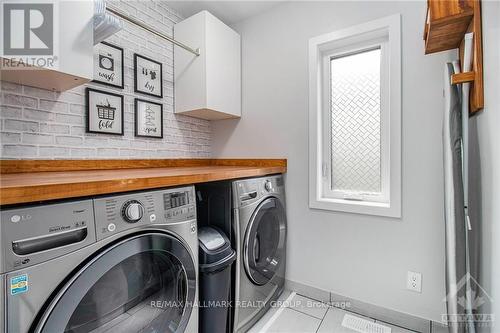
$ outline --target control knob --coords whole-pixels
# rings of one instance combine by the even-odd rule
[[[273,189],[272,182],[268,180],[266,181],[264,186],[267,192],[271,192]]]
[[[142,217],[144,213],[144,208],[141,203],[135,200],[130,200],[125,203],[122,209],[122,216],[126,222],[133,223],[135,223],[139,221]]]

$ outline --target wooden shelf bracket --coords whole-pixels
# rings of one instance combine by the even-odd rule
[[[471,71],[469,72],[467,72],[455,74],[452,75],[451,82],[453,84],[459,84],[469,82],[474,82],[476,74],[475,72]]]
[[[428,0],[428,5],[427,14],[424,32],[425,48],[425,53],[427,54],[459,48],[460,60],[463,68],[463,55],[464,37],[466,33],[474,33],[473,59],[472,68],[471,72],[460,73],[452,75],[452,84],[458,84],[471,82],[470,103],[470,111],[471,115],[483,109],[484,107],[484,89],[483,74],[481,16],[481,0]]]

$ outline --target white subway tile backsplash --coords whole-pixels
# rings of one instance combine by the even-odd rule
[[[109,138],[107,146],[110,147],[121,148],[126,147],[130,147],[130,142],[129,140],[113,139]]]
[[[52,91],[33,87],[25,86],[24,85],[23,90],[24,94],[28,96],[42,98],[51,100],[55,99],[55,93]]]
[[[70,134],[70,126],[66,125],[55,124],[41,123],[40,126],[40,132],[45,133],[64,134]]]
[[[130,143],[132,148],[147,149],[148,147],[148,143],[147,141],[137,140],[131,140]]]
[[[23,111],[23,115],[25,119],[36,120],[49,121],[53,121],[55,118],[55,113],[51,112],[38,110],[34,109],[30,109],[24,108]]]
[[[2,157],[10,157],[8,158],[21,157],[25,158],[36,157],[38,154],[38,150],[37,146],[23,145],[17,145],[19,144],[14,145],[4,144],[2,142]]]
[[[4,123],[4,130],[12,130],[24,132],[38,132],[40,127],[39,123],[37,122],[21,120],[11,119],[5,119],[3,123]]]
[[[3,82],[3,80],[0,84],[0,89],[3,91],[7,91],[20,92],[22,91],[22,87],[13,83],[9,82]]]
[[[109,145],[107,143],[107,138],[95,137],[90,137],[88,136],[84,138],[84,146],[89,147],[99,147],[105,145],[103,146],[109,147]]]
[[[0,158],[42,158],[46,159],[63,158],[164,158],[191,157],[209,157],[211,150],[211,129],[209,121],[180,115],[173,115],[173,46],[164,40],[126,22],[123,30],[109,38],[108,42],[124,48],[124,89],[120,89],[93,83],[78,87],[66,92],[56,92],[0,81],[0,119]],[[124,95],[124,106],[125,117],[124,136],[86,133],[86,121],[85,90],[86,86]],[[173,25],[182,18],[162,2],[154,1],[113,1],[114,5],[170,36],[173,36]],[[164,89],[164,98],[160,99],[134,93],[133,82],[133,56],[134,52],[163,63]],[[164,139],[134,137],[134,97],[163,103]]]
[[[1,134],[0,141],[3,143],[16,143],[21,141],[21,134],[19,133],[2,132]]]
[[[22,141],[23,143],[34,144],[53,144],[54,142],[54,138],[52,135],[33,133],[23,133],[22,137]]]
[[[8,93],[3,93],[3,104],[11,105],[16,106],[21,106],[35,108],[38,106],[38,101],[36,98]]]
[[[1,109],[2,117],[9,118],[13,117],[14,118],[20,118],[22,115],[22,108],[9,106],[1,106]]]
[[[70,132],[72,135],[79,136],[84,136],[86,130],[85,127],[81,126],[72,126]]]
[[[82,97],[84,93],[84,92],[81,93],[77,91],[71,90],[72,91],[64,92],[63,92],[59,95],[58,100],[71,103],[82,103]]]
[[[39,147],[39,156],[45,158],[51,158],[49,157],[58,158],[68,158],[70,153],[70,149],[68,148],[52,146],[43,146]]]
[[[69,109],[70,111],[70,113],[81,115],[85,115],[85,105],[81,104],[71,104]]]
[[[75,125],[83,124],[84,122],[84,120],[82,116],[73,115],[69,114],[56,114],[56,122],[68,124],[77,124]]]
[[[97,157],[108,157],[106,158],[114,157],[118,157],[119,155],[119,150],[115,149],[107,148],[98,148],[97,151]]]
[[[86,148],[72,148],[71,151],[71,156],[74,157],[88,157],[95,156],[96,154],[96,149]]]
[[[81,146],[83,142],[83,138],[75,136],[57,136],[56,139],[56,144],[64,146]]]
[[[58,112],[67,112],[68,110],[68,104],[64,102],[57,101],[53,101],[40,99],[39,104],[39,108],[43,110]]]

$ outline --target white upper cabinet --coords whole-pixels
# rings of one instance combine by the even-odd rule
[[[241,117],[241,44],[240,35],[210,13],[206,11],[202,11],[175,25],[174,29],[175,39],[194,48],[198,48],[201,55],[197,56],[179,47],[175,47],[174,56],[175,86],[175,113],[180,113],[195,117],[212,120],[235,118]]]
[[[85,83],[91,80],[93,75],[93,22],[94,8],[93,1],[47,1],[48,7],[33,8],[23,7],[13,7],[10,11],[11,18],[10,31],[11,43],[14,49],[9,53],[6,49],[2,50],[2,62],[10,65],[1,68],[1,80],[57,91],[64,91]],[[51,54],[37,55],[35,51],[30,51],[34,44],[41,48],[51,47]],[[31,28],[36,29],[40,24],[45,25],[41,28],[52,33],[42,35],[36,31],[23,32],[23,29]],[[20,15],[28,10],[29,15]],[[13,68],[12,64],[18,64],[17,69]],[[3,43],[5,48],[8,43]],[[28,18],[28,22],[23,21]]]

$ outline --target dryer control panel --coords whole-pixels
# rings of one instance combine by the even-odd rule
[[[282,175],[277,175],[273,176],[269,176],[259,178],[247,179],[233,182],[233,190],[234,202],[236,207],[244,207],[255,203],[265,197],[272,196],[280,196],[284,195],[284,183]]]
[[[193,186],[179,188],[136,193],[123,195],[111,196],[102,198],[94,199],[94,205],[96,224],[96,232],[98,241],[102,239],[122,231],[141,226],[153,224],[168,224],[179,223],[192,220],[196,220],[196,205]]]

